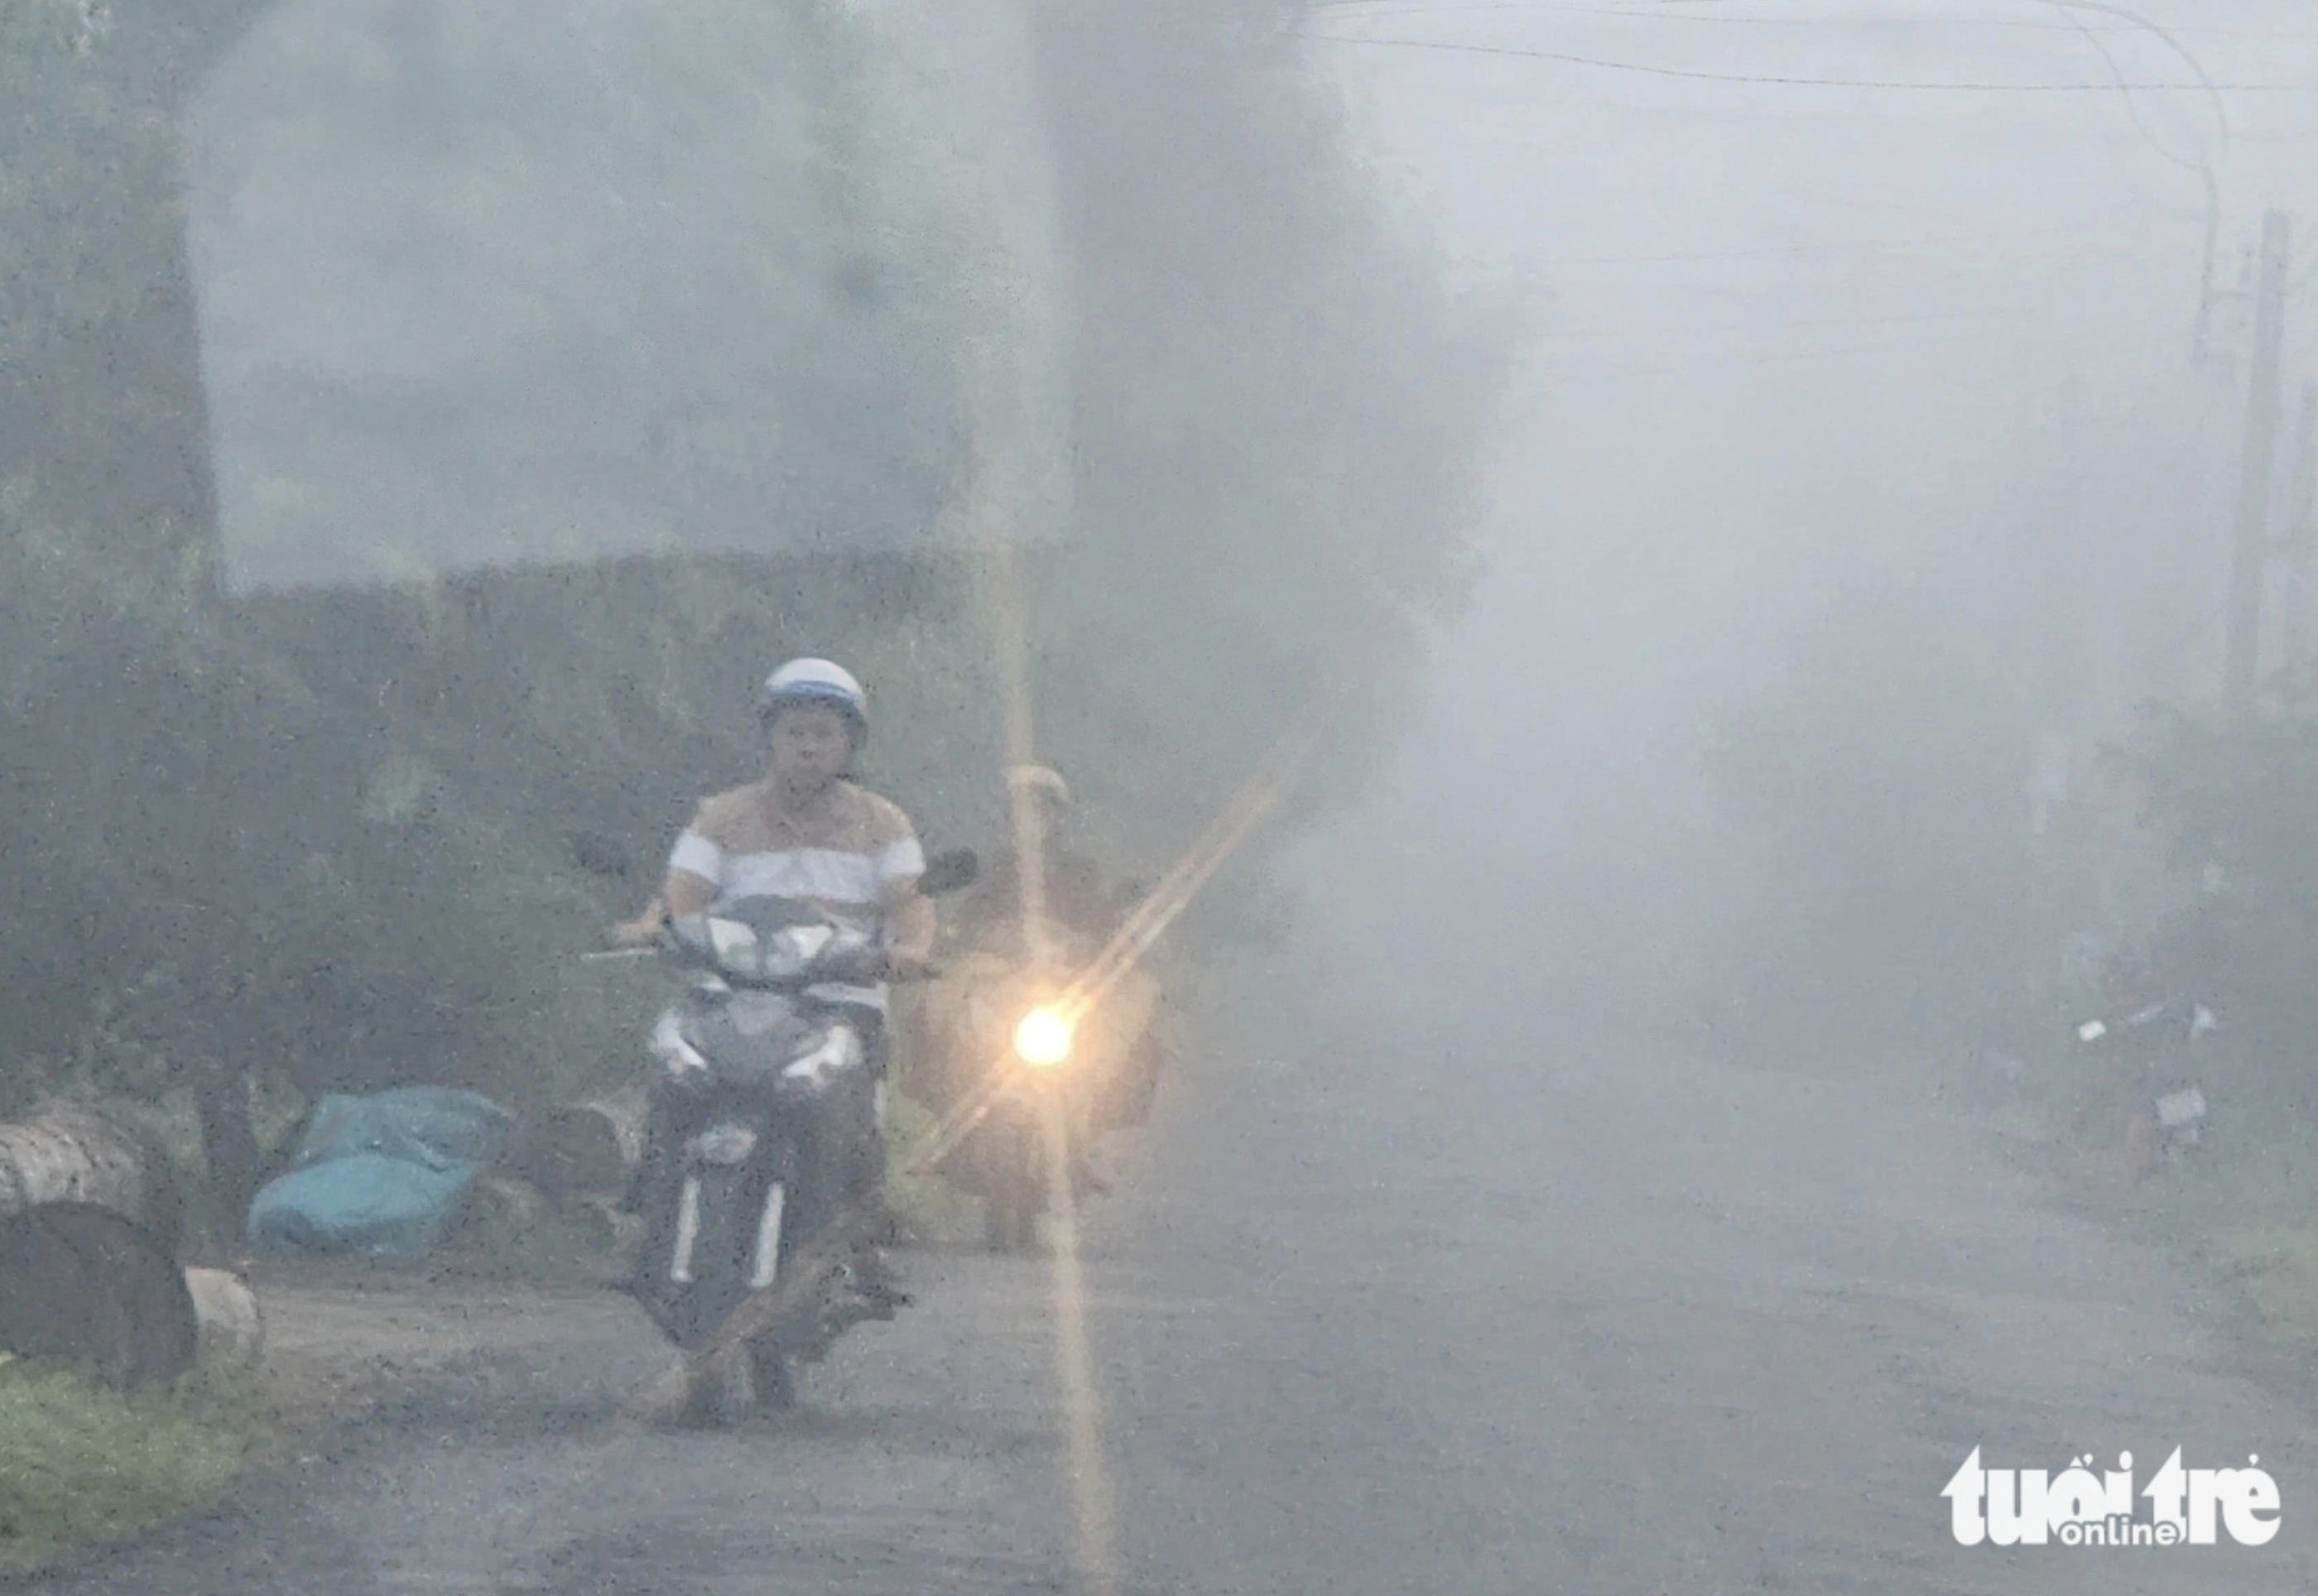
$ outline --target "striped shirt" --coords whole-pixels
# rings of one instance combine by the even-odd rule
[[[879,929],[886,905],[925,871],[922,849],[908,818],[893,803],[849,782],[838,782],[810,815],[794,812],[784,803],[776,784],[768,778],[705,800],[670,853],[669,869],[696,877],[713,888],[718,901],[762,895],[809,900],[845,922]],[[829,984],[810,989],[814,996],[885,1008],[885,988]]]

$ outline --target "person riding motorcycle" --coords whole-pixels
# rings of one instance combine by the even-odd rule
[[[853,782],[850,769],[868,733],[867,695],[854,676],[827,659],[804,657],[781,665],[763,684],[755,704],[768,749],[767,773],[759,781],[706,798],[673,847],[661,891],[642,914],[615,928],[615,941],[639,946],[659,939],[670,920],[709,910],[726,898],[767,894],[811,901],[833,917],[883,934],[890,974],[925,970],[938,926],[932,906],[917,890],[926,862],[913,826],[900,807]],[[864,1016],[868,1063],[850,1089],[831,1094],[828,1127],[834,1185],[849,1212],[882,1202],[885,1170],[882,1120],[888,992],[882,983],[813,989],[813,996],[846,1004]],[[904,1302],[876,1246],[864,1241],[849,1272],[867,1316],[888,1318]]]
[[[975,971],[985,981],[1002,969],[1038,970],[1058,976],[1085,968],[1117,931],[1124,904],[1120,894],[1106,887],[1100,865],[1071,847],[1065,836],[1074,808],[1069,785],[1058,773],[1043,766],[1018,765],[1006,773],[1011,795],[1037,805],[1035,830],[1040,857],[1044,937],[1032,937],[1019,851],[1011,847],[997,850],[948,925],[948,942],[959,955],[952,972],[961,978]],[[1146,1035],[1135,1043],[1129,1057],[1100,1059],[1108,1074],[1099,1081],[1074,1071],[1065,1097],[1070,1118],[1069,1165],[1073,1184],[1081,1194],[1106,1192],[1110,1186],[1092,1157],[1102,1131],[1130,1120],[1110,1111],[1121,1099],[1148,1096],[1120,1077],[1156,1073],[1156,1038]],[[953,993],[950,1018],[938,1045],[948,1055],[928,1060],[937,1097],[953,1101],[962,1097],[988,1068],[988,1060],[974,1051],[973,1031],[956,1021],[961,994]],[[971,1187],[986,1180],[970,1145],[963,1149],[952,1177]]]
[[[1104,887],[1101,870],[1093,860],[1072,848],[1063,834],[1073,803],[1068,785],[1059,774],[1045,766],[1020,765],[1006,772],[1011,794],[1028,797],[1038,806],[1038,833],[1040,838],[1044,910],[1054,928],[1068,939],[1098,943],[1112,931],[1117,908]],[[960,942],[986,946],[1002,940],[1013,943],[1007,952],[1029,958],[1034,952],[1028,945],[1022,873],[1016,848],[997,849],[979,876],[975,888],[960,906],[952,925]]]

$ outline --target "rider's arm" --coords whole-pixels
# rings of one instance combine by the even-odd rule
[[[620,922],[614,928],[614,939],[623,946],[638,946],[652,942],[673,919],[705,910],[715,901],[716,887],[687,871],[670,870],[660,892],[634,919]]]
[[[886,806],[885,817],[893,830],[876,857],[880,906],[889,956],[897,966],[921,965],[930,961],[939,927],[931,901],[917,890],[926,866],[922,849],[910,823],[899,810]]]
[[[930,959],[939,923],[931,901],[916,891],[914,879],[903,889],[890,892],[885,908],[889,952],[896,964],[922,964]]]
[[[634,919],[615,923],[612,928],[612,939],[616,946],[630,947],[642,946],[653,941],[668,920],[669,915],[664,896],[656,895]]]
[[[629,946],[651,943],[671,919],[703,911],[714,901],[723,857],[722,850],[704,834],[702,818],[697,815],[672,849],[669,867],[659,893],[636,919],[618,924],[614,930],[615,940]]]

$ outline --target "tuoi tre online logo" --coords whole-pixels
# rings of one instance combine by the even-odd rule
[[[1940,1493],[1950,1502],[1953,1537],[1962,1546],[2213,1547],[2224,1538],[2248,1547],[2266,1545],[2280,1529],[2280,1496],[2276,1482],[2253,1456],[2243,1468],[2184,1468],[2179,1447],[2136,1495],[2150,1504],[2146,1516],[2137,1515],[2132,1453],[2119,1454],[2117,1469],[2094,1474],[2091,1456],[2080,1457],[2054,1475],[2043,1469],[1985,1468],[1977,1446]]]

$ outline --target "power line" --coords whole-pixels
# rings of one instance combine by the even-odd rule
[[[1619,365],[1615,371],[1699,370],[1726,366],[1776,364],[1865,354],[1882,354],[1902,348],[1959,347],[1952,336],[1936,335],[1918,336],[1885,336],[1836,345],[1747,351],[1745,345],[1720,349],[1706,342],[1676,343],[1655,339],[1628,347],[1638,355],[1661,355],[1679,364],[1639,368]],[[1610,355],[1620,347],[1610,341],[1618,336],[1609,329],[1588,329],[1585,344],[1567,339],[1559,347],[1550,345],[1550,328],[1538,336],[1556,372],[1601,370],[1600,356]],[[1865,327],[1924,326],[1939,319],[1964,319],[1972,313],[1962,313],[1952,318],[1920,317],[1835,318],[1810,325]],[[1656,332],[1689,332],[1703,340],[1739,328],[1636,328],[1637,338]],[[2036,313],[2025,309],[2016,312],[1991,312],[1975,318],[1994,320]],[[1776,333],[1790,329],[1775,326],[1762,330]]]
[[[1760,259],[1765,260],[1866,256],[1889,260],[1956,259],[1961,251],[1999,241],[1985,238],[1951,241],[1930,239],[1895,243],[1827,244],[1626,256],[1613,255],[1550,258],[1537,263],[1541,267],[1676,264],[1731,260]],[[2176,256],[2179,251],[2154,248],[2140,250],[2080,250],[2005,252],[1978,258],[2001,261],[2164,259]]]
[[[1301,33],[1295,36],[1307,41],[1417,49],[1532,59],[1687,80],[1766,85],[1906,91],[2039,94],[2149,92],[2305,93],[2318,88],[2318,83],[2215,84],[2143,81],[2026,83],[1876,79],[1845,79],[1765,74],[1734,74],[1615,60],[1530,49],[1433,40]]]
[[[1648,8],[1562,4],[1539,0],[1497,0],[1487,4],[1411,4],[1400,0],[1317,0],[1309,9],[1347,13],[1363,20],[1406,16],[1441,16],[1506,12],[1596,17],[1648,22],[1694,22],[1730,25],[1905,29],[1933,25],[1995,28],[2047,32],[2083,32],[2127,35],[2147,32],[2145,28],[2133,25],[2097,26],[2015,18],[1930,13],[1819,17],[1778,17],[1676,10],[1665,6]],[[2318,41],[2318,33],[2306,31],[2231,29],[2193,25],[2170,30],[2201,36]]]
[[[1649,329],[1693,336],[1713,336],[1741,334],[1779,335],[1803,329],[1835,327],[1876,327],[2005,318],[2047,314],[2042,307],[2005,307],[1857,317],[1808,318],[1763,323],[1733,323],[1693,327],[1665,327]],[[1617,338],[1631,336],[1621,329],[1597,328],[1559,332],[1548,329],[1542,336],[1549,338]]]
[[[1549,381],[1568,378],[1589,380],[1660,376],[1693,376],[1730,368],[1781,365],[1869,356],[1889,356],[1895,349],[1953,347],[1947,339],[1920,338],[1909,340],[1882,339],[1809,349],[1788,349],[1742,354],[1676,349],[1662,352],[1665,357],[1653,363],[1609,363],[1591,361],[1551,365],[1545,373]],[[1649,354],[1661,352],[1644,350],[1636,353]]]

